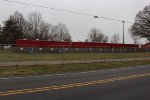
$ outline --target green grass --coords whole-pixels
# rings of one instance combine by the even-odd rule
[[[134,66],[146,65],[150,65],[150,60],[145,60],[143,61],[131,61],[121,62],[117,62],[97,63],[81,64],[74,64],[60,65],[56,65],[40,66],[23,66],[7,67],[0,67],[0,75],[1,77],[18,76],[24,76],[33,75],[50,74],[63,73],[74,72],[89,71],[96,70],[107,69],[118,68]]]
[[[9,51],[0,51],[0,59],[1,63],[3,61],[7,61],[5,62],[10,61],[35,61],[33,60],[39,61],[54,60],[90,60],[105,59],[110,59],[125,58],[135,58],[146,57],[150,57],[150,53],[87,53],[89,54],[83,53],[77,53],[61,54],[51,54],[45,53],[47,54],[31,54],[33,55],[21,53],[16,53]]]

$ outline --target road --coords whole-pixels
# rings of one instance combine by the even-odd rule
[[[137,67],[124,68],[116,69],[105,70],[95,71],[85,72],[75,73],[59,74],[51,75],[33,76],[23,77],[1,78],[0,79],[0,100],[150,100],[150,66],[141,66]]]

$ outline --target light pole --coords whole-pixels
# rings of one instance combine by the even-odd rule
[[[123,25],[123,45],[125,43],[124,36],[124,27],[125,21],[122,21]]]
[[[106,19],[118,21],[122,22],[123,26],[123,39],[122,43],[125,44],[125,42],[124,37],[125,39],[124,35],[125,31],[124,33],[125,29],[124,31],[125,23],[125,21],[117,20],[108,18],[104,18]],[[99,18],[99,16],[93,16],[93,18]]]

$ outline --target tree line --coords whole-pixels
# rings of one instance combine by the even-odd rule
[[[45,22],[42,16],[39,12],[34,12],[29,14],[26,20],[25,17],[20,12],[16,11],[14,14],[10,15],[10,17],[5,21],[3,21],[3,27],[0,26],[0,43],[3,44],[14,44],[16,39],[31,39],[35,40],[36,39],[43,40],[60,41],[70,41],[72,40],[71,37],[69,30],[64,23],[59,23],[55,26],[49,23]]]
[[[42,40],[59,41],[72,41],[72,38],[69,30],[64,23],[58,23],[57,25],[53,25],[49,23],[45,22],[41,14],[42,13],[36,12],[30,13],[26,19],[23,15],[23,14],[17,11],[13,13],[15,14],[10,15],[8,19],[4,21],[3,22],[3,26],[0,25],[0,44],[14,44],[16,39],[31,39],[35,40],[37,39]],[[107,43],[108,41],[108,36],[106,36],[102,33],[100,29],[92,28],[89,33],[85,42],[94,42]],[[120,39],[119,34],[114,34],[114,35],[111,40],[112,43],[120,43]]]
[[[15,13],[9,16],[7,20],[3,21],[3,25],[1,26],[0,24],[0,44],[14,44],[16,39],[33,39],[33,40],[37,39],[41,40],[60,41],[72,41],[72,37],[71,36],[70,31],[64,23],[58,23],[57,25],[53,25],[44,21],[44,20],[41,13],[37,12],[33,12],[29,14],[27,18],[24,17],[23,14],[17,11]],[[144,9],[138,12],[135,18],[135,22],[133,24],[129,29],[130,34],[133,39],[133,40],[137,45],[141,38],[146,38],[149,42],[150,40],[150,5],[149,5],[145,7],[144,8]],[[89,33],[85,42],[94,42],[107,43],[109,39],[108,38],[105,34],[101,32],[101,30],[96,28],[92,28]],[[119,34],[115,34],[111,37],[110,42],[113,43],[121,43]]]

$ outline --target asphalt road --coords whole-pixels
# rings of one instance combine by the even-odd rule
[[[62,74],[50,75],[36,76],[22,77],[4,78],[0,78],[0,100],[150,100],[150,66],[142,66],[138,67],[134,67],[117,69],[106,70],[96,71],[87,72],[75,73]]]

